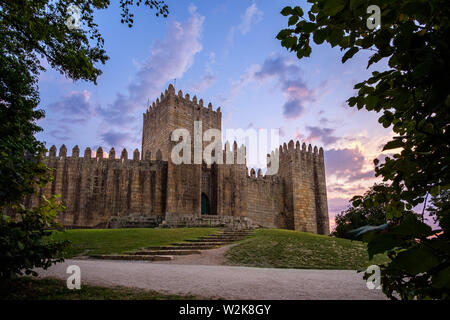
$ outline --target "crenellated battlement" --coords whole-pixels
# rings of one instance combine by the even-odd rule
[[[196,95],[191,99],[189,94],[183,95],[181,89],[176,95],[174,85],[169,85],[168,89],[158,98],[146,111],[143,116],[142,151],[144,154],[148,151],[155,155],[158,150],[162,153],[162,160],[169,160],[171,144],[170,137],[172,132],[177,129],[187,129],[193,137],[194,133],[194,122],[201,121],[203,131],[210,129],[216,129],[221,130],[221,120],[222,114],[219,107],[215,110],[210,102],[206,108],[202,99],[198,101]]]
[[[78,145],[74,146],[71,153],[70,157],[67,152],[67,148],[64,144],[60,147],[58,157],[57,154],[57,149],[55,145],[50,148],[48,154],[47,153],[44,155],[46,159],[52,161],[57,160],[74,159],[72,160],[78,159],[102,161],[113,161],[117,163],[154,163],[161,162],[161,157],[157,153],[156,160],[151,160],[151,152],[149,151],[141,158],[140,150],[136,149],[134,150],[132,158],[129,158],[128,152],[126,148],[123,149],[121,153],[119,158],[116,157],[116,152],[114,147],[110,149],[109,153],[104,152],[102,147],[98,147],[96,151],[93,151],[89,146],[85,149],[83,157],[80,157],[80,150]]]
[[[277,175],[264,175],[261,169],[256,170],[253,168],[250,169],[246,168],[247,174],[247,181],[250,182],[256,182],[267,183],[278,184],[282,182],[281,176]]]
[[[194,109],[198,112],[199,111],[203,114],[208,114],[212,116],[221,117],[221,109],[219,106],[215,111],[211,102],[205,107],[203,99],[197,99],[197,96],[193,96],[192,101],[189,94],[185,94],[184,97],[182,90],[179,90],[178,94],[175,94],[175,90],[172,84],[170,84],[167,90],[163,93],[149,106],[144,114],[144,121],[150,117],[151,117],[162,108],[164,108],[171,105],[175,106],[179,106],[188,107]]]
[[[307,146],[304,141],[300,147],[300,141],[297,140],[294,144],[294,140],[290,140],[288,144],[284,143],[284,144],[279,146],[279,150],[280,158],[286,159],[284,158],[294,155],[302,155],[309,158],[316,159],[323,162],[324,160],[324,152],[321,146],[320,149],[316,146],[312,147],[311,143]]]
[[[54,180],[26,201],[29,207],[38,205],[42,200],[41,195],[61,195],[61,200],[66,208],[59,222],[67,226],[90,227],[106,225],[107,221],[125,216],[146,216],[159,221],[175,216],[199,216],[203,214],[249,218],[261,226],[288,229],[325,234],[329,234],[324,158],[324,149],[292,140],[271,151],[267,156],[267,171],[257,168],[248,168],[246,145],[227,141],[223,146],[220,138],[212,156],[211,163],[204,158],[202,162],[195,159],[200,144],[194,139],[210,129],[221,130],[221,108],[214,109],[210,102],[206,107],[203,100],[180,91],[176,93],[172,84],[167,89],[148,107],[143,116],[142,149],[122,150],[86,147],[82,152],[78,146],[74,146],[70,153],[64,144],[58,149],[53,145],[43,160],[52,171]],[[176,164],[170,160],[175,143],[171,138],[175,129],[186,129],[192,138],[191,159],[196,164],[186,163]],[[202,151],[210,146],[210,142],[202,140]]]
[[[222,164],[228,165],[227,164],[239,165],[237,164],[245,165],[246,163],[246,148],[244,144],[242,144],[239,148],[236,141],[233,142],[233,148],[231,148],[231,144],[227,140],[222,151],[222,153],[223,159]]]

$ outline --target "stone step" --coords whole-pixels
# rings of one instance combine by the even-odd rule
[[[204,246],[208,247],[213,246],[219,246],[229,244],[229,242],[192,242],[190,243],[172,243],[172,245],[187,247],[192,246]]]
[[[252,233],[221,233],[216,235],[225,236],[249,236],[254,234]]]
[[[242,239],[245,237],[238,236],[240,237],[232,236],[234,237],[228,236],[203,236],[205,237],[200,237],[200,239],[207,240],[228,240],[237,241]]]
[[[214,243],[219,242],[224,243],[228,243],[235,242],[232,240],[223,240],[217,241],[213,239],[212,240],[204,239],[188,239],[184,241],[186,241],[192,243]]]
[[[201,244],[197,244],[194,243],[190,244],[174,244],[173,243],[174,247],[169,247],[172,248],[175,250],[183,250],[187,249],[198,250],[204,250],[215,249],[219,247],[219,245]],[[148,248],[151,249],[156,249],[154,248]]]
[[[122,254],[124,255],[92,255],[89,257],[94,259],[111,260],[122,260],[143,261],[168,261],[173,260],[173,256],[167,255],[154,255],[150,256],[142,255],[126,255]]]
[[[204,245],[200,245],[192,244],[192,246],[163,246],[159,247],[155,246],[145,248],[142,250],[184,250],[188,249],[193,250],[204,250],[217,248],[217,246]]]
[[[163,255],[186,255],[197,254],[201,254],[201,250],[184,249],[186,250],[145,250],[137,251],[129,254],[140,255],[152,256]]]
[[[250,234],[254,232],[255,231],[222,231],[219,233],[224,234]]]

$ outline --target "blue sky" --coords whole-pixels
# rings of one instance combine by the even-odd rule
[[[37,136],[46,143],[48,148],[54,144],[59,148],[64,143],[70,151],[77,144],[83,151],[87,146],[94,150],[100,145],[107,153],[112,146],[117,150],[126,147],[129,152],[140,147],[143,114],[148,101],[153,102],[176,77],[176,88],[213,104],[214,109],[220,106],[223,113],[223,128],[281,128],[281,143],[294,139],[324,147],[327,177],[330,218],[345,208],[350,197],[362,192],[376,181],[373,177],[373,158],[382,157],[382,145],[392,136],[392,132],[377,123],[378,114],[355,110],[345,105],[345,101],[354,94],[353,85],[368,77],[370,71],[383,69],[383,62],[366,71],[368,53],[359,53],[345,64],[341,63],[342,52],[326,44],[313,47],[312,57],[299,61],[294,54],[286,51],[275,38],[278,31],[287,26],[287,19],[279,13],[285,5],[301,5],[305,10],[309,7],[298,1],[249,1],[245,0],[211,1],[183,1],[167,0],[170,13],[168,18],[157,18],[151,10],[139,8],[135,11],[135,25],[131,29],[120,23],[120,8],[116,1],[106,10],[96,13],[96,20],[105,39],[105,48],[110,60],[102,68],[104,73],[98,80],[98,85],[80,82],[75,83],[50,70],[40,76],[41,107],[46,111],[46,118],[39,123],[45,130]]]

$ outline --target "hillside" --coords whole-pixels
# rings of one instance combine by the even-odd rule
[[[286,230],[270,229],[262,229],[256,231],[254,235],[250,238],[242,241],[228,250],[225,256],[227,265],[233,265],[257,267],[278,268],[326,269],[361,269],[373,264],[379,264],[387,261],[387,257],[383,255],[375,256],[373,260],[369,262],[365,244],[359,241],[353,241],[326,236]]]

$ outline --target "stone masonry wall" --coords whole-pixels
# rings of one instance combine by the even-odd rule
[[[179,142],[172,142],[170,137],[173,130],[183,128],[190,132],[192,141],[192,161],[194,149],[194,121],[202,121],[202,133],[212,128],[221,130],[221,116],[220,107],[214,112],[210,103],[207,108],[195,97],[191,100],[188,94],[183,97],[181,90],[176,96],[174,86],[170,86],[143,115],[142,160],[138,149],[134,151],[132,160],[128,159],[128,152],[124,149],[118,160],[113,147],[107,158],[100,147],[94,155],[88,147],[81,158],[78,147],[73,148],[71,157],[67,156],[67,149],[63,144],[57,157],[54,145],[45,161],[53,170],[54,180],[36,195],[28,198],[26,206],[34,206],[39,204],[40,195],[60,194],[67,209],[59,219],[64,226],[83,227],[108,226],[127,227],[142,224],[148,226],[156,225],[165,219],[169,219],[172,225],[177,225],[177,220],[191,224],[193,220],[205,223],[221,223],[226,220],[241,221],[245,216],[259,226],[281,228],[324,234],[329,234],[328,212],[323,149],[291,141],[273,152],[279,154],[279,172],[272,176],[263,176],[260,169],[257,174],[253,168],[249,175],[244,156],[240,164],[237,159],[246,153],[245,146],[238,147],[236,141],[232,147],[227,143],[219,156],[223,156],[223,163],[174,165],[169,157],[172,147]],[[210,215],[218,215],[206,222],[201,219],[201,195],[203,191],[210,201]],[[203,148],[211,142],[203,141]],[[234,164],[228,163],[231,158]]]
[[[266,227],[275,228],[287,228],[286,214],[284,206],[283,191],[283,182],[276,176],[262,176],[261,170],[258,170],[258,174],[257,177],[253,168],[246,182],[247,196],[247,217],[251,219],[255,224]]]
[[[216,129],[221,130],[221,118],[222,114],[219,107],[215,112],[210,102],[208,107],[204,107],[202,98],[198,102],[195,95],[191,101],[189,93],[184,96],[181,89],[176,96],[174,87],[171,84],[164,94],[151,105],[143,116],[143,130],[142,151],[143,155],[149,152],[154,156],[160,149],[163,161],[169,160],[172,145],[170,140],[172,132],[177,129],[187,129],[190,133],[192,141],[194,138],[194,121],[202,121],[202,134],[209,129]],[[203,147],[210,142],[203,142]]]
[[[285,188],[284,195],[289,224],[288,228],[301,231],[325,234],[329,234],[329,227],[324,162],[323,149],[318,150],[315,146],[313,151],[311,144],[307,147],[304,142],[301,148],[298,140],[294,147],[294,142],[291,140],[288,145],[284,144],[280,149],[280,175],[283,179],[285,183]]]
[[[167,163],[161,161],[139,160],[139,150],[134,151],[133,160],[129,160],[126,150],[123,151],[120,159],[116,159],[114,148],[110,152],[108,158],[104,158],[102,147],[98,149],[94,158],[91,149],[87,147],[83,158],[79,157],[79,151],[78,147],[73,148],[71,157],[67,157],[67,148],[63,144],[57,157],[54,145],[50,150],[49,155],[45,160],[48,166],[53,169],[54,181],[41,190],[38,196],[28,197],[27,206],[39,204],[40,194],[51,195],[62,195],[61,201],[66,207],[65,212],[59,216],[59,222],[66,226],[83,227],[103,226],[112,216],[126,216],[134,214],[157,216],[163,216],[165,212],[166,185],[167,175]]]
[[[245,162],[240,164],[238,162],[238,154],[245,154],[245,146],[238,147],[236,141],[233,145],[233,150],[227,141],[225,148],[223,151],[223,164],[218,164],[216,178],[217,176],[217,214],[224,216],[246,216],[247,212],[247,193],[246,191],[247,169]],[[232,159],[233,164],[229,164],[230,159]]]

